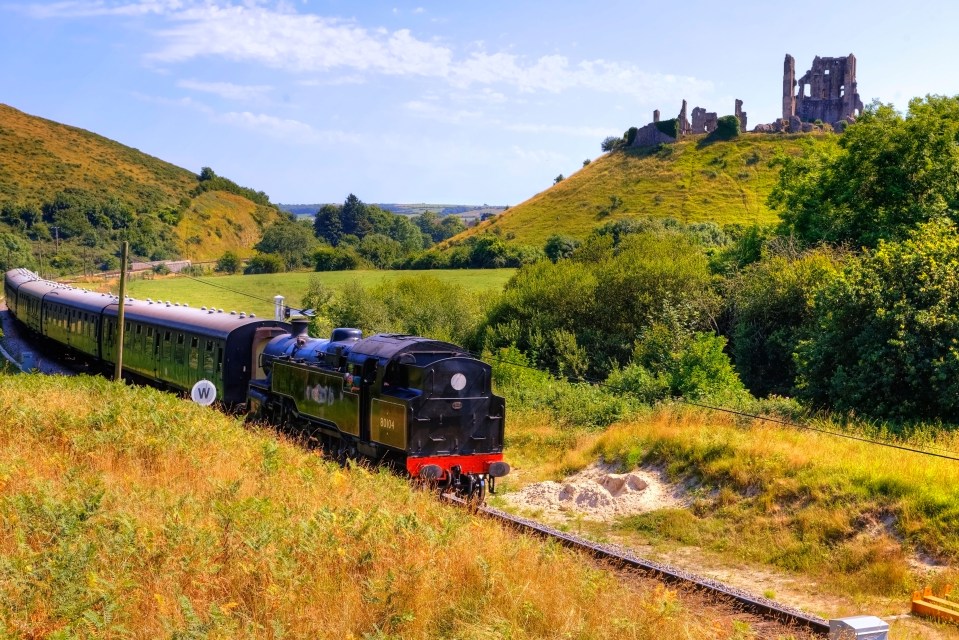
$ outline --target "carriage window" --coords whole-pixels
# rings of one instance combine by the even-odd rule
[[[179,345],[183,345],[184,343],[184,336],[182,333],[177,335],[177,344]]]
[[[206,343],[206,351],[209,352],[213,352],[214,346],[214,342],[211,340],[207,340]]]
[[[136,327],[136,334],[139,335],[141,334],[142,329],[142,325],[139,325],[139,323]]]
[[[126,322],[125,323],[125,332],[128,333],[130,332],[131,326],[130,322],[128,321]]]
[[[197,348],[198,346],[198,338],[195,336],[193,336],[191,342],[191,348]]]
[[[217,375],[222,371],[223,361],[223,349],[222,345],[218,345],[217,347],[216,370]]]
[[[167,342],[171,341],[171,333],[170,331],[166,331],[164,335],[164,340]]]
[[[153,327],[148,327],[147,330],[147,337],[149,338],[153,338],[154,334],[154,330]]]

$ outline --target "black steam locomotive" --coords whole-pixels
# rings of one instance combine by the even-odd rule
[[[307,336],[307,321],[284,322],[210,308],[128,298],[124,302],[123,371],[129,378],[181,392],[191,392],[198,384],[214,385],[216,399],[228,407],[246,406],[251,417],[264,420],[321,443],[329,450],[343,456],[360,456],[405,468],[412,477],[437,483],[473,500],[479,500],[510,470],[502,455],[505,413],[504,399],[491,393],[491,368],[456,345],[414,336],[383,334],[363,338],[360,329],[336,328],[328,341]],[[22,268],[5,273],[4,291],[9,312],[38,337],[57,344],[103,368],[113,370],[117,358],[118,298],[47,281]]]

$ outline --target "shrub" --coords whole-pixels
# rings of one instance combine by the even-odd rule
[[[258,274],[279,273],[285,271],[285,265],[284,261],[279,255],[271,254],[258,254],[250,259],[244,271],[245,274]]]
[[[237,273],[240,269],[241,264],[238,255],[231,251],[227,251],[216,261],[215,271],[231,274]]]

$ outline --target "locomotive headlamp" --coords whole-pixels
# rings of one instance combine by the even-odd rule
[[[452,376],[450,383],[453,389],[457,391],[461,391],[466,385],[467,380],[465,376],[461,373],[457,373]]]

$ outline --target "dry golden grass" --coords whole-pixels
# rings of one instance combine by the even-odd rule
[[[746,637],[747,628],[658,586],[620,580],[556,546],[520,537],[413,490],[399,477],[358,467],[343,469],[269,432],[250,429],[234,419],[151,390],[118,386],[101,379],[0,375],[0,637],[84,637],[539,638],[705,638]]]
[[[685,483],[690,498],[690,509],[660,511],[628,518],[616,525],[620,535],[636,534],[646,542],[696,546],[735,559],[765,564],[809,577],[847,594],[905,596],[915,587],[928,582],[938,586],[959,576],[959,464],[952,461],[760,421],[748,422],[730,415],[678,407],[666,407],[640,418],[600,431],[565,429],[536,416],[512,420],[507,453],[524,482],[561,478],[601,458],[631,468],[644,463],[663,469],[674,481]],[[931,432],[914,437],[912,444],[959,453],[959,433]],[[921,561],[936,560],[944,569],[923,571]]]

